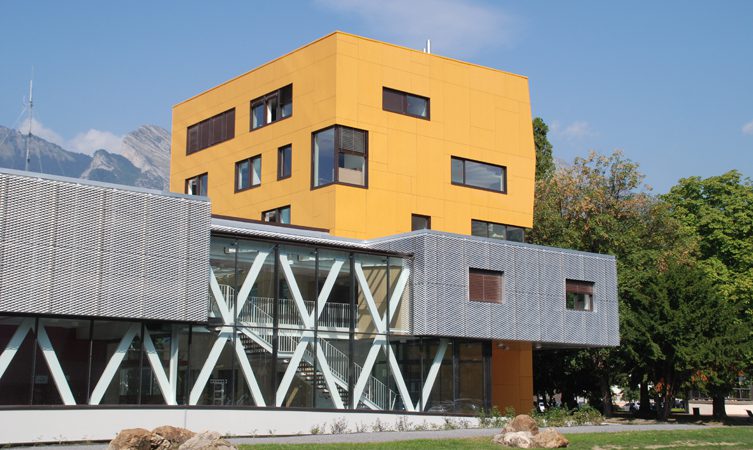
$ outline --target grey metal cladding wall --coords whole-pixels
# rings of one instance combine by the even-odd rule
[[[0,172],[0,312],[54,314],[180,321],[206,321],[208,270],[197,269],[208,266],[210,223],[210,205],[206,199],[160,193],[55,177],[43,178],[12,172]]]
[[[529,341],[582,346],[613,346],[619,344],[619,327],[616,285],[616,260],[610,256],[431,231],[426,231],[377,240],[372,247],[414,253],[413,296],[414,319],[413,328],[415,334]],[[503,304],[494,304],[468,301],[468,268],[476,268],[503,272],[504,285]],[[565,309],[565,278],[594,282],[594,311],[575,311]]]

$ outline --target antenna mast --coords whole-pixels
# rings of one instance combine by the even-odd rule
[[[29,100],[28,104],[29,108],[29,127],[26,142],[26,146],[25,171],[29,171],[30,157],[30,144],[32,133],[33,109],[33,67],[32,70],[32,78],[30,81],[29,96]]]

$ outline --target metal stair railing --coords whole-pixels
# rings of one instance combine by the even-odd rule
[[[348,386],[348,373],[350,362],[349,356],[323,338],[319,338],[318,342],[337,384],[346,390]],[[376,378],[370,375],[363,392],[364,402],[367,406],[377,409],[393,409],[397,399],[397,394],[384,383]],[[273,324],[274,299],[262,297],[250,297],[244,306],[240,316],[242,322],[260,323]],[[291,356],[298,343],[294,336],[278,334],[278,355]],[[266,345],[259,345],[267,351],[271,351],[273,334],[272,330],[263,328],[256,330],[245,330],[244,334],[252,338],[255,336]],[[219,285],[228,303],[235,298],[234,289],[227,285]],[[307,346],[302,359],[314,368],[315,355]],[[281,315],[289,318],[285,322],[279,321],[287,325],[303,324],[297,309],[295,309],[296,318],[295,323],[290,315]],[[354,379],[359,379],[363,369],[361,365],[354,363]],[[307,308],[315,303],[307,301]],[[290,302],[295,307],[291,299],[280,299]],[[344,314],[337,317],[345,317]]]

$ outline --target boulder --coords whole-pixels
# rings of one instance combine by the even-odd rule
[[[206,431],[196,434],[181,445],[180,444],[179,450],[237,450],[237,448],[225,440],[220,437],[219,433],[210,431]]]
[[[151,432],[162,437],[168,441],[173,449],[177,449],[184,443],[196,434],[188,429],[184,428],[165,425],[156,428]]]
[[[564,448],[568,446],[569,442],[563,435],[553,428],[548,428],[534,435],[532,440],[535,447],[540,448]]]
[[[522,414],[517,416],[507,423],[502,433],[526,431],[535,436],[538,432],[538,427],[534,419],[528,415]]]
[[[516,432],[508,432],[504,433],[502,441],[502,445],[510,447],[519,448],[533,448],[533,439],[531,433],[527,431],[518,431]]]
[[[170,450],[170,444],[166,439],[147,430],[142,428],[122,429],[108,445],[108,450]]]

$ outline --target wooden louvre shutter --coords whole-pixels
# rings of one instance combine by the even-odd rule
[[[503,277],[502,272],[489,271],[477,269],[469,269],[469,299],[472,301],[495,303],[502,303]]]
[[[573,280],[566,279],[566,292],[569,293],[584,294],[593,295],[593,287],[594,283],[585,281]]]
[[[234,138],[235,122],[235,109],[233,108],[225,113],[225,139],[228,140]]]

